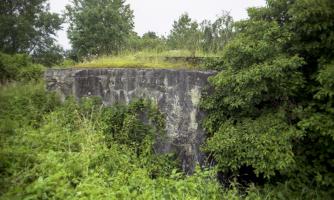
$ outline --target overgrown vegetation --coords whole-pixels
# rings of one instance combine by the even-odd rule
[[[157,57],[159,56],[151,57],[143,57],[132,55],[124,55],[122,56],[118,56],[102,57],[88,61],[76,64],[74,67],[84,67],[97,68],[101,67],[122,68],[156,68],[166,69],[170,68],[175,69],[184,69],[195,68],[195,66],[190,63],[183,61],[171,62],[167,61],[165,57]]]
[[[9,81],[22,81],[37,80],[41,78],[44,71],[44,67],[42,65],[33,63],[31,58],[25,54],[19,54],[11,55],[5,54],[0,52],[0,83],[5,83]]]
[[[59,28],[62,20],[59,16],[48,12],[45,0],[33,1],[5,1],[0,3],[1,18],[0,65],[0,199],[331,199],[334,195],[334,112],[333,108],[334,86],[334,2],[330,0],[267,0],[267,7],[248,9],[249,19],[233,23],[233,19],[225,12],[213,22],[205,21],[198,23],[185,14],[175,21],[170,35],[165,38],[151,31],[139,37],[133,30],[133,18],[131,9],[121,0],[92,1],[88,0],[75,0],[73,6],[67,8],[67,16],[71,23],[70,38],[74,48],[65,54],[55,45],[52,37]],[[216,165],[209,169],[197,167],[193,175],[185,175],[180,170],[178,162],[173,154],[155,154],[154,144],[157,137],[164,137],[164,117],[149,101],[139,100],[127,105],[102,106],[98,98],[81,99],[78,103],[74,98],[69,98],[62,104],[56,94],[46,92],[40,79],[44,68],[38,62],[46,66],[109,67],[190,68],[197,66],[218,70],[219,74],[209,79],[214,91],[203,98],[202,105],[208,115],[203,124],[208,134],[202,150],[207,152],[208,160]],[[200,65],[182,61],[170,61],[168,57],[202,57]],[[144,122],[139,119],[144,115],[148,118]],[[114,16],[111,20],[101,20]],[[64,54],[68,59],[62,60]],[[80,61],[77,65],[73,60]]]
[[[236,23],[236,36],[228,45],[223,54],[224,70],[209,80],[217,91],[203,102],[203,106],[209,114],[205,122],[205,126],[210,135],[205,148],[212,155],[224,177],[225,181],[233,177],[242,177],[248,174],[246,180],[258,184],[265,184],[265,188],[272,188],[274,196],[290,199],[329,199],[334,196],[333,156],[334,148],[334,118],[333,105],[334,67],[333,63],[334,55],[333,41],[334,27],[333,21],[334,13],[334,2],[329,0],[298,0],[294,1],[276,0],[267,0],[267,7],[248,9],[250,19]]]
[[[1,89],[0,98],[1,105],[0,122],[1,141],[0,151],[1,163],[0,170],[1,174],[0,189],[1,199],[142,199],[217,199],[221,199],[220,187],[214,176],[214,172],[198,170],[193,176],[187,177],[180,172],[176,161],[172,159],[172,155],[159,155],[154,153],[153,144],[155,137],[163,135],[163,118],[153,105],[147,101],[139,100],[130,104],[129,106],[117,105],[110,107],[101,107],[98,99],[84,99],[78,104],[73,98],[69,98],[64,104],[60,106],[57,95],[45,92],[42,82],[23,85],[11,85]],[[140,121],[138,116],[146,113],[148,120],[147,125]]]
[[[177,50],[175,51],[166,51],[158,52],[148,51],[132,52],[128,52],[114,56],[104,56],[89,60],[78,63],[68,67],[82,67],[97,68],[101,67],[122,68],[138,68],[175,69],[203,69],[214,68],[211,62],[216,62],[218,57],[216,54],[210,53],[197,53],[198,57],[192,57],[190,51],[182,50]]]

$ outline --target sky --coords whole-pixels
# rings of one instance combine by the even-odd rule
[[[199,22],[203,21],[204,19],[213,20],[223,11],[221,10],[229,11],[235,21],[247,18],[247,7],[259,7],[265,5],[265,0],[125,0],[129,3],[131,8],[134,12],[135,31],[140,35],[148,31],[153,31],[161,35],[167,35],[171,28],[174,20],[177,20],[180,15],[187,12],[191,18]],[[65,9],[65,5],[69,4],[71,0],[49,0],[51,13],[52,12],[62,13]],[[62,30],[57,32],[57,39],[61,46],[66,49],[70,49],[70,44],[66,32],[68,26],[65,24]]]

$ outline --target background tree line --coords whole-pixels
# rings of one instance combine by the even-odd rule
[[[70,5],[66,6],[66,12],[62,16],[58,14],[50,12],[49,6],[46,0],[34,0],[30,1],[18,0],[16,1],[6,0],[1,2],[0,27],[0,52],[11,55],[18,54],[26,54],[32,57],[32,61],[43,65],[49,67],[62,64],[64,58],[69,58],[77,61],[93,57],[105,55],[116,55],[125,51],[143,51],[147,50],[160,52],[166,50],[189,50],[194,57],[197,51],[206,52],[212,52],[216,53],[222,51],[227,42],[233,37],[233,20],[228,12],[224,12],[213,22],[206,20],[200,23],[193,20],[186,13],[180,16],[178,20],[174,21],[172,29],[168,36],[159,36],[154,32],[150,31],[140,36],[134,31],[133,12],[128,4],[123,0],[72,0]],[[65,51],[56,43],[55,37],[57,31],[61,29],[64,22],[69,23],[68,36],[73,49]]]
[[[213,22],[206,20],[201,23],[199,23],[191,19],[188,14],[182,14],[173,24],[172,29],[167,37],[159,36],[154,32],[150,31],[140,36],[134,31],[133,12],[130,7],[126,4],[124,0],[97,1],[89,0],[74,0],[72,5],[67,6],[67,10],[66,15],[68,18],[70,25],[68,32],[71,43],[73,48],[71,52],[76,55],[78,59],[104,55],[116,55],[123,51],[139,51],[148,50],[152,51],[175,50],[190,50],[195,57],[196,51],[213,52],[215,53],[221,51],[229,40],[233,37],[233,20],[228,12],[224,12]]]

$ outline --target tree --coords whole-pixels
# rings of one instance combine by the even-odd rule
[[[47,51],[48,46],[54,45],[55,39],[52,37],[56,35],[56,31],[60,29],[63,22],[62,18],[57,14],[49,12],[49,6],[46,2],[48,0],[28,0],[30,1],[22,0],[3,0],[0,4],[0,51],[11,54],[18,53],[25,53],[39,55],[37,49],[45,49],[42,51]]]
[[[210,20],[203,20],[200,25],[202,33],[203,33],[203,42],[202,40],[201,44],[203,51],[208,52],[212,50],[214,45],[214,37],[212,28],[212,24]]]
[[[32,57],[34,62],[39,63],[47,67],[51,67],[54,65],[59,65],[64,59],[65,52],[63,48],[60,46],[51,41],[46,41],[46,43],[40,46],[33,52]]]
[[[70,24],[68,33],[73,49],[79,57],[86,57],[107,54],[115,54],[122,50],[126,45],[126,40],[129,38],[133,28],[133,11],[131,10],[129,5],[125,4],[125,0],[73,0],[71,5],[66,6],[67,13],[66,14]]]
[[[158,39],[159,38],[155,32],[149,31],[145,33],[144,33],[142,37],[144,39]]]
[[[226,45],[232,38],[234,34],[233,23],[234,25],[233,19],[229,12],[225,11],[223,11],[221,15],[212,23],[213,22],[205,20],[201,23],[202,39],[202,47],[204,51],[208,51],[215,52],[222,51],[223,49]]]
[[[198,29],[198,23],[190,18],[187,13],[183,14],[182,14],[178,20],[174,22],[173,27],[168,37],[167,43],[170,48],[177,49],[186,49],[191,51],[194,56],[196,51],[199,47],[200,40],[201,36],[201,32]]]
[[[165,49],[165,39],[162,37],[160,37],[154,32],[149,31],[149,32],[144,33],[142,37],[141,36],[142,45],[142,49],[154,50],[159,51],[163,51],[161,50]]]
[[[144,50],[153,51],[151,50],[156,51],[158,52],[163,50],[166,49],[166,40],[164,37],[160,37],[154,32],[150,31],[145,33],[141,37],[136,33],[135,32],[131,33],[130,37],[127,41],[127,43],[126,50],[135,51],[142,51]]]
[[[334,2],[330,0],[267,0],[267,6],[260,8],[252,8],[248,10],[249,19],[236,23],[236,36],[227,46],[223,53],[225,69],[209,80],[216,90],[214,95],[206,98],[202,105],[209,113],[204,124],[210,135],[206,148],[213,155],[221,171],[239,175],[243,168],[251,169],[259,177],[265,177],[268,183],[279,184],[278,180],[285,185],[283,193],[288,191],[290,195],[297,191],[315,192],[311,195],[333,195],[334,179],[333,167],[334,137],[333,87],[334,51],[333,39],[334,31]]]
[[[175,49],[186,49],[191,51],[193,55],[195,55],[195,51],[201,49],[205,52],[212,52],[216,53],[223,50],[223,49],[232,38],[234,34],[234,25],[233,19],[228,11],[223,11],[221,15],[213,22],[209,20],[205,20],[199,24],[195,21],[190,18],[187,13],[181,15],[177,21],[174,21],[173,27],[168,37],[167,43],[170,48]]]

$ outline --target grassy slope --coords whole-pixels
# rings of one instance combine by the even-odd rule
[[[202,66],[195,66],[194,64],[183,61],[179,61],[171,62],[165,60],[164,57],[191,57],[191,53],[187,51],[172,51],[158,52],[160,53],[154,52],[149,52],[145,52],[129,53],[124,53],[120,55],[116,56],[104,56],[96,58],[92,60],[88,60],[77,64],[73,67],[90,67],[88,68],[94,67],[98,68],[100,67],[123,68],[151,68],[172,69],[198,69]],[[213,57],[218,55],[211,54],[207,54],[199,53],[195,56],[202,57]]]
[[[165,61],[161,58],[156,57],[150,58],[140,57],[128,55],[129,56],[117,56],[109,57],[105,56],[89,61],[84,61],[86,62],[76,64],[75,67],[95,67],[97,68],[102,67],[123,68],[149,68],[180,69],[184,69],[195,68],[195,67],[188,63],[182,62],[173,63]]]

